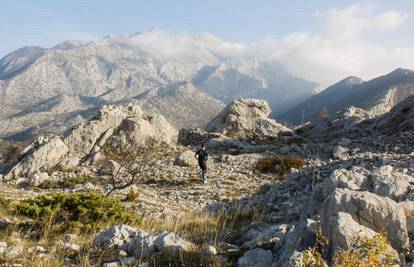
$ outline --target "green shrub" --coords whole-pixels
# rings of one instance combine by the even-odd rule
[[[70,231],[89,232],[98,230],[109,225],[124,223],[132,225],[138,225],[142,222],[139,217],[128,211],[118,199],[103,196],[102,194],[89,192],[80,194],[70,193],[56,193],[49,195],[41,195],[33,198],[22,200],[17,204],[15,210],[16,214],[26,216],[33,219],[41,225],[56,226],[58,231]]]
[[[295,168],[297,169],[302,168],[305,163],[304,159],[303,159],[299,157],[287,156],[280,157],[272,156],[274,157],[269,157],[261,159],[257,162],[256,166],[256,170],[257,170],[262,173],[273,173],[278,175],[282,177],[289,173],[291,168]]]
[[[99,182],[98,178],[87,175],[82,174],[75,177],[68,178],[63,180],[46,180],[41,183],[38,187],[44,189],[60,189],[73,188],[78,184],[82,184],[91,183],[95,185],[99,184]]]

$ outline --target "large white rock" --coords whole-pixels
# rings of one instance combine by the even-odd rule
[[[160,115],[147,115],[145,116],[129,118],[125,119],[122,123],[116,130],[114,136],[116,136],[116,142],[120,142],[128,144],[132,144],[143,145],[149,141],[154,141],[158,143],[170,144],[176,142],[178,134],[177,130],[168,123],[165,118]]]
[[[333,213],[332,215],[323,222],[322,227],[323,232],[328,238],[331,249],[331,255],[333,258],[336,254],[338,252],[349,249],[352,245],[356,243],[358,238],[364,239],[368,239],[373,238],[376,232],[366,227],[359,224],[354,220],[350,214],[342,212]],[[389,245],[386,251],[395,258],[398,258],[398,253]]]
[[[111,132],[120,125],[127,116],[142,116],[142,112],[139,106],[132,106],[132,105],[125,108],[112,106],[105,106],[101,109],[96,117],[86,123],[80,125],[68,133],[64,139],[64,141],[71,150],[74,153],[80,157],[85,157],[91,152],[97,142],[105,143],[106,139],[111,135],[106,133]]]
[[[242,98],[233,101],[222,111],[206,126],[206,130],[210,132],[218,132],[232,136],[243,138],[257,137],[262,138],[269,138],[276,137],[283,132],[291,132],[290,129],[278,123],[275,120],[267,118],[271,111],[267,102],[263,100]]]
[[[10,181],[16,178],[21,177],[28,177],[38,172],[41,172],[47,170],[56,166],[69,151],[68,147],[62,141],[58,136],[53,139],[37,148],[32,150],[32,152],[28,154],[7,173],[3,179],[6,181]]]
[[[115,247],[127,252],[130,255],[138,258],[150,256],[156,252],[160,252],[167,256],[173,256],[182,251],[190,251],[194,246],[192,243],[185,240],[170,232],[162,232],[149,234],[142,230],[125,225],[118,225],[102,231],[95,237],[92,245],[95,249],[102,250],[106,250],[110,248]]]
[[[185,152],[178,153],[175,159],[175,165],[181,166],[184,167],[197,166],[197,161],[195,158],[195,153],[192,151],[183,151]]]
[[[114,247],[121,247],[126,243],[130,242],[132,238],[137,236],[144,235],[148,235],[144,231],[131,227],[132,226],[121,224],[123,225],[117,225],[99,232],[93,241],[92,246],[97,249],[106,249]]]
[[[185,240],[179,237],[173,233],[167,232],[164,232],[160,233],[153,234],[154,238],[155,237],[154,245],[158,251],[159,251],[165,254],[163,255],[168,255],[172,256],[182,251],[187,251],[191,250],[194,246],[192,243]]]
[[[356,222],[377,232],[378,232],[385,228],[392,246],[400,251],[408,248],[409,242],[404,211],[396,202],[386,197],[382,197],[369,192],[361,192],[338,188],[329,196],[324,205],[321,220],[327,222],[333,213],[342,212],[349,213]]]

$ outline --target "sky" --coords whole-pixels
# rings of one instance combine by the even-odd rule
[[[152,28],[159,28],[166,31],[195,34],[206,31],[231,44],[237,44],[250,54],[266,54],[282,62],[296,75],[326,85],[338,79],[352,74],[367,79],[386,73],[397,67],[414,68],[414,1],[410,0],[343,1],[335,0],[266,1],[262,0],[164,0],[104,0],[0,0],[0,58],[18,48],[29,45],[49,47],[68,39],[97,40],[109,35],[129,35],[136,32],[145,32]]]

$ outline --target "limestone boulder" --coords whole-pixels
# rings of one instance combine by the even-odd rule
[[[58,137],[56,137],[37,148],[32,150],[19,162],[5,175],[3,179],[7,182],[11,182],[15,179],[22,177],[28,177],[33,175],[36,173],[45,171],[52,168],[58,164],[64,157],[69,151],[69,149],[63,141]]]
[[[350,214],[341,212],[331,214],[329,218],[326,218],[325,222],[322,224],[323,232],[328,238],[331,250],[331,256],[333,257],[340,251],[347,250],[360,239],[368,239],[373,238],[376,232],[367,227],[363,226],[359,224],[354,220]],[[388,246],[387,251],[388,253],[398,259],[398,253],[390,246]]]
[[[195,153],[192,151],[186,151],[178,153],[175,159],[174,164],[178,166],[184,167],[197,166],[197,161],[195,158]]]
[[[359,224],[377,232],[381,231],[383,228],[387,233],[389,239],[393,247],[400,251],[407,249],[409,242],[405,215],[403,209],[394,201],[386,197],[382,197],[372,193],[363,191],[363,192],[346,189],[337,188],[329,197],[325,202],[321,216],[321,220],[324,225],[328,224],[332,215],[339,212],[345,212],[351,215],[353,219]]]
[[[337,188],[345,188],[353,190],[359,190],[363,187],[366,180],[366,177],[362,168],[354,166],[350,169],[338,169],[334,170],[328,179],[327,179],[323,188],[323,195],[325,199],[328,196]]]
[[[160,115],[145,115],[147,116],[129,118],[125,119],[119,126],[116,130],[114,134],[115,139],[111,139],[112,142],[118,142],[126,144],[130,144],[143,145],[150,141],[155,141],[156,143],[171,144],[176,142],[178,134],[177,130],[170,125],[165,118]]]
[[[101,250],[104,249],[108,249],[114,247],[120,247],[127,243],[131,242],[132,238],[143,235],[147,235],[148,234],[140,230],[127,225],[121,224],[123,225],[117,225],[99,232],[95,238],[92,244],[93,248]]]
[[[378,195],[388,197],[398,202],[405,200],[408,194],[413,187],[412,184],[414,180],[412,176],[403,173],[396,170],[391,165],[385,165],[378,168],[374,168],[370,170],[361,167],[355,166],[349,169],[337,169],[333,171],[331,175],[326,181],[322,190],[323,192],[323,197],[325,198],[337,188],[345,188],[358,191],[359,190],[368,191]]]
[[[167,256],[174,256],[183,251],[190,251],[194,246],[192,243],[185,240],[170,232],[161,232],[149,234],[142,230],[125,225],[118,225],[102,231],[96,236],[92,244],[93,248],[97,250],[106,250],[110,248],[115,248],[120,249],[128,253],[128,255],[138,258],[150,256],[156,252],[160,252]]]
[[[266,225],[250,229],[246,234],[246,238],[247,240],[243,243],[242,248],[254,249],[255,248],[263,248],[268,249],[273,247],[275,249],[279,248],[284,243],[286,234],[289,228],[289,226],[285,224],[278,225]]]
[[[329,217],[325,219],[322,225],[322,230],[329,240],[332,253],[332,257],[339,251],[348,249],[356,240],[357,237],[366,238],[372,238],[376,232],[367,227],[363,226],[359,224],[354,220],[350,214],[343,212],[336,213],[331,213]]]
[[[276,122],[275,120],[268,118],[271,110],[267,102],[263,100],[242,98],[233,101],[206,126],[206,130],[209,132],[219,132],[231,137],[244,138],[273,138],[278,136],[282,133],[291,132],[290,129]]]
[[[141,116],[142,112],[139,106],[133,105],[123,108],[110,105],[111,106],[105,106],[101,109],[99,111],[97,116],[86,123],[78,125],[75,129],[68,131],[64,139],[64,141],[73,153],[82,158],[90,154],[95,145],[99,143],[104,143],[106,139],[110,137],[112,131],[120,125],[127,116]]]
[[[374,170],[369,177],[369,186],[372,188],[369,188],[370,191],[382,196],[386,196],[391,198],[396,201],[400,201],[405,200],[406,197],[411,188],[410,182],[414,179],[410,176],[393,170],[393,167],[390,165],[386,165]]]
[[[190,251],[194,246],[192,243],[185,240],[179,237],[173,233],[167,232],[163,232],[159,233],[153,234],[154,240],[154,245],[157,250],[161,252],[165,255],[173,256],[178,254],[179,252],[186,251]]]

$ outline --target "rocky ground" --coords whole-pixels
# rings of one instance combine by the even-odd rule
[[[3,165],[3,183],[0,188],[1,197],[15,202],[54,191],[74,193],[88,191],[108,192],[116,185],[111,179],[120,178],[119,184],[124,183],[139,168],[139,179],[132,184],[113,191],[112,196],[121,200],[130,212],[144,219],[140,226],[118,225],[104,228],[98,233],[90,233],[82,240],[67,241],[62,235],[60,245],[76,252],[62,259],[66,264],[81,265],[79,258],[85,257],[84,251],[107,251],[91,265],[120,266],[130,264],[142,266],[187,266],[356,266],[373,266],[414,265],[414,132],[411,107],[414,102],[412,97],[381,117],[367,119],[362,111],[349,110],[338,114],[336,118],[321,118],[319,124],[307,125],[291,130],[266,117],[271,112],[265,102],[254,100],[244,100],[231,104],[209,124],[210,132],[198,130],[183,130],[177,133],[161,118],[152,119],[133,106],[121,109],[111,108],[101,113],[99,117],[63,136],[39,141],[27,150],[16,160]],[[123,144],[130,149],[132,144],[156,139],[164,144],[148,157],[136,156],[129,166],[129,155],[115,158],[107,153],[109,148],[116,155],[113,145]],[[258,162],[273,157],[282,158],[286,156],[304,160],[304,165],[282,174],[282,163],[271,165],[272,174],[258,171]],[[201,143],[206,143],[210,154],[206,184],[199,182],[194,152]],[[35,245],[24,245],[10,237],[10,231],[5,231],[2,239],[13,241],[2,245],[0,251],[5,258],[16,255]],[[28,220],[5,212],[0,225],[16,225],[15,220]],[[76,177],[89,177],[72,184],[55,188],[52,181],[68,181]],[[53,255],[51,245],[41,244],[45,251],[37,254]],[[148,126],[144,130],[136,125]],[[132,149],[126,154],[135,155]]]

